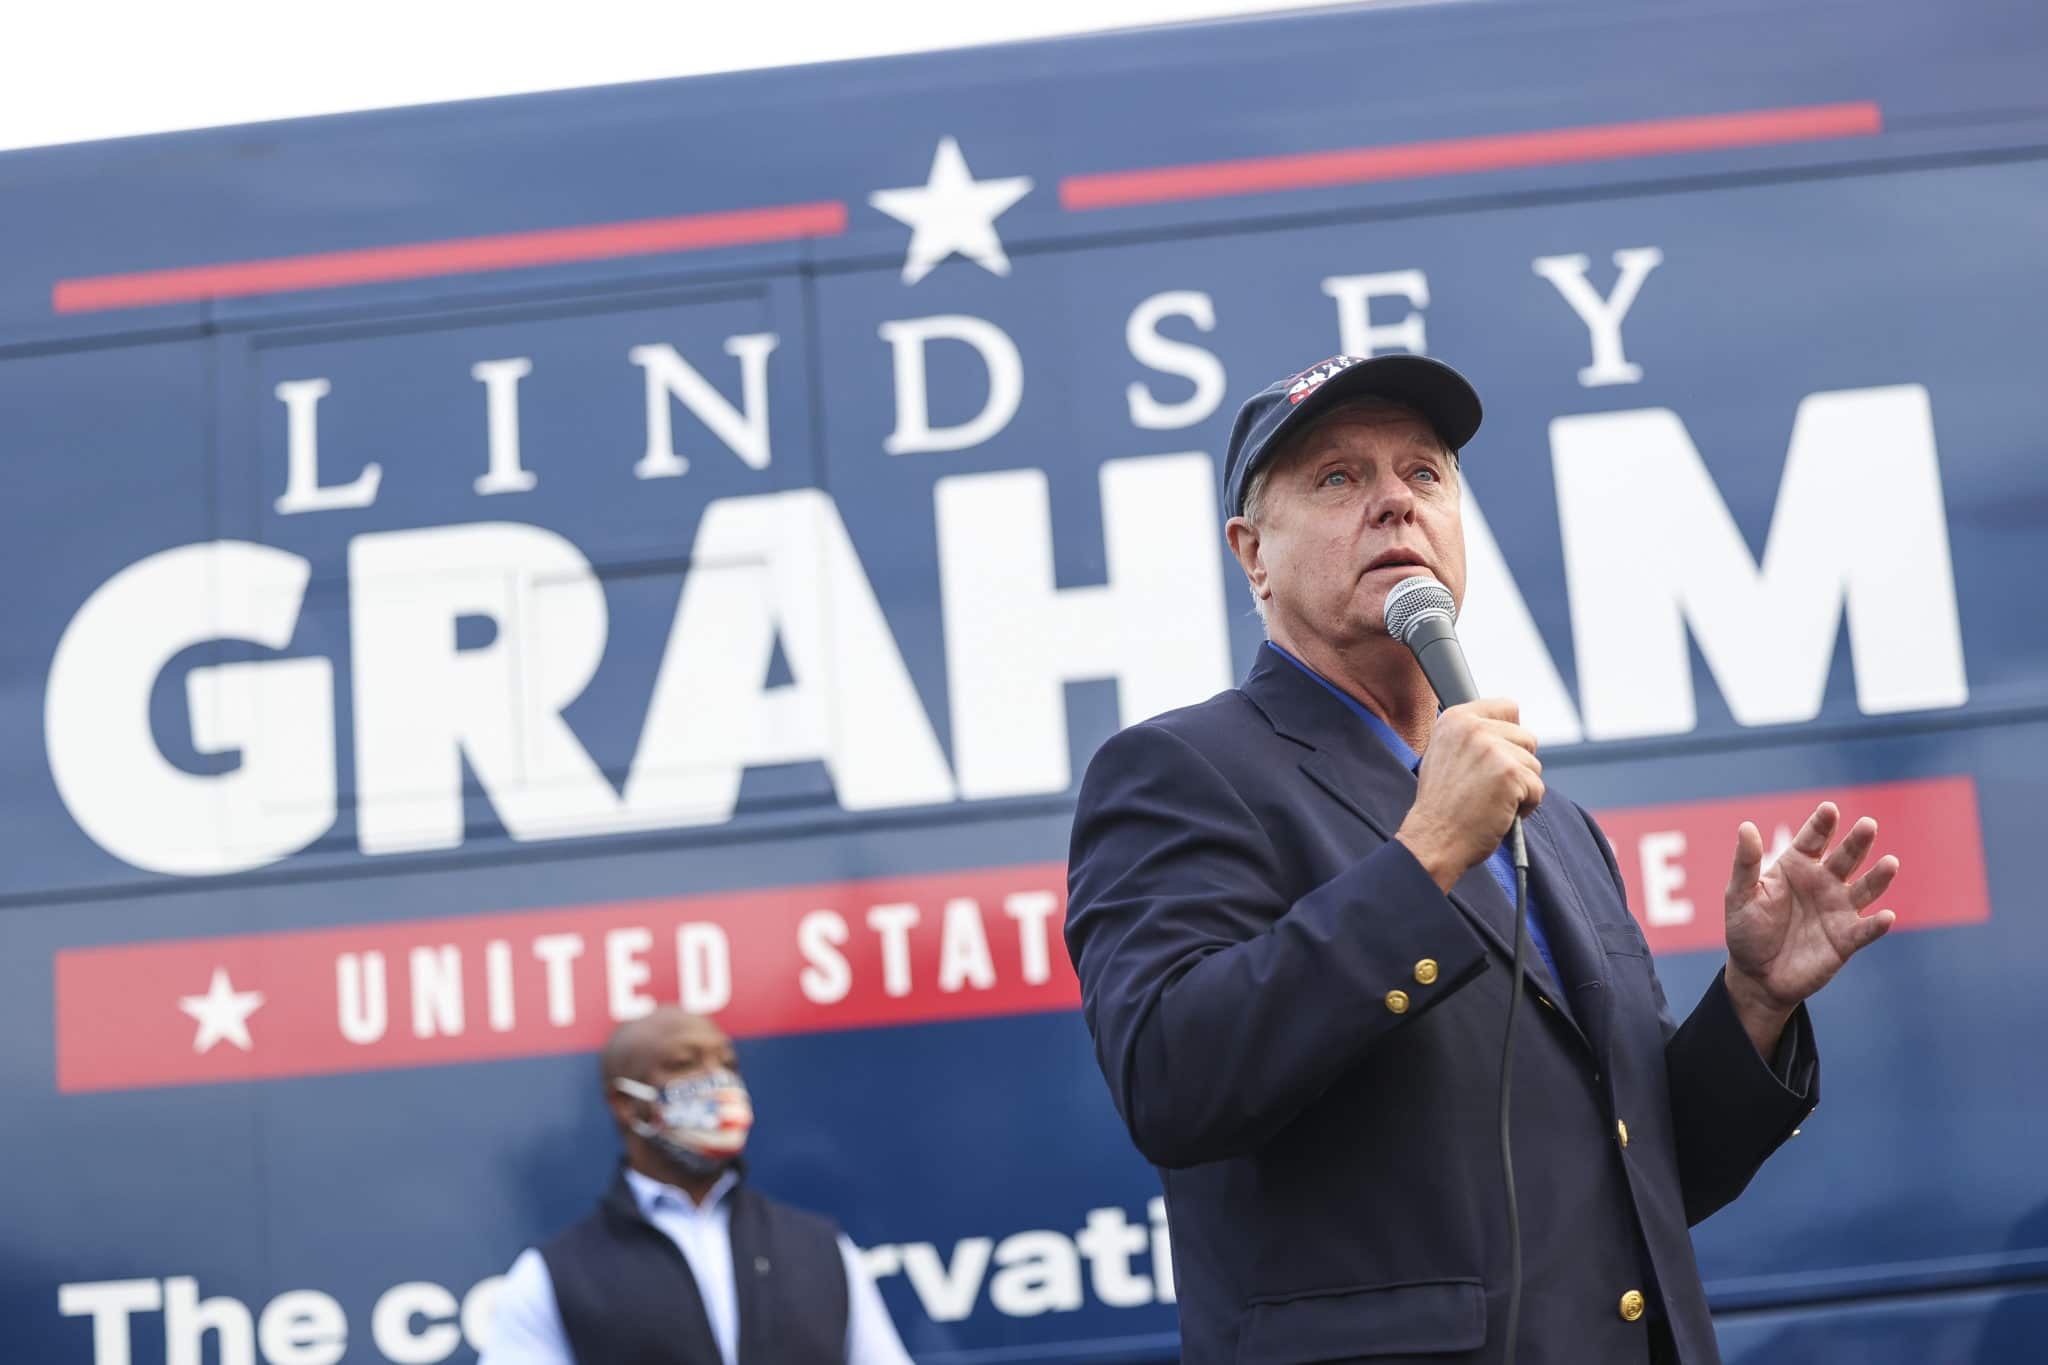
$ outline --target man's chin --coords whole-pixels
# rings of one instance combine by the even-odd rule
[[[1386,638],[1384,603],[1395,580],[1387,581],[1383,575],[1370,573],[1361,584],[1361,589],[1352,614],[1353,628],[1363,639]]]

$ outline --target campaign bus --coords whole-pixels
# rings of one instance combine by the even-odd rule
[[[1121,1128],[1091,1049],[1062,935],[1069,819],[1088,757],[1116,729],[1234,685],[1263,635],[1220,528],[1219,465],[1239,400],[1335,354],[1431,353],[1472,377],[1487,417],[1463,458],[1470,588],[1459,630],[1482,690],[1518,699],[1553,783],[1601,819],[1668,995],[1682,1014],[1721,965],[1720,893],[1740,820],[1778,849],[1820,797],[1880,821],[1899,926],[1815,1000],[1821,1103],[1740,1200],[1694,1233],[1731,1363],[2025,1361],[2048,1349],[2048,1167],[2041,1160],[2048,931],[2034,886],[2048,766],[2048,472],[2040,359],[2048,347],[2048,19],[2026,6],[1715,3],[1386,4],[953,52],[202,131],[0,154],[0,573],[9,602],[0,643],[0,1050],[8,1195],[0,1233],[0,1358],[31,1365],[473,1361],[513,1257],[591,1207],[618,1155],[593,1056],[613,1027],[665,1003],[712,1015],[735,1037],[758,1113],[750,1178],[847,1229],[912,1354],[927,1365],[1172,1360],[1177,1346],[1171,1242],[1157,1180]]]

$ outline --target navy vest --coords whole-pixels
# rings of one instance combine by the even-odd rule
[[[572,1352],[579,1365],[723,1365],[694,1277],[676,1244],[645,1219],[622,1172],[591,1214],[540,1246]],[[737,1311],[739,1365],[844,1365],[849,1292],[836,1227],[830,1220],[777,1203],[741,1183],[728,1193]]]

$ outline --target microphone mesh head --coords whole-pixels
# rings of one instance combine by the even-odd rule
[[[1426,618],[1439,615],[1453,622],[1457,613],[1451,593],[1433,577],[1419,574],[1401,581],[1390,590],[1384,604],[1384,618],[1388,634],[1405,643],[1415,625]]]

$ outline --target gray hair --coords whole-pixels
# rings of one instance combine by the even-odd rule
[[[1377,413],[1392,410],[1422,415],[1407,405],[1375,395],[1364,395],[1339,402],[1302,430],[1295,433],[1251,472],[1244,491],[1242,516],[1256,528],[1260,523],[1265,511],[1264,502],[1272,472],[1294,454],[1314,431],[1338,416],[1362,413]],[[1268,603],[1248,581],[1254,608],[1263,626],[1268,620]],[[1454,469],[1459,466],[1459,453],[1454,449],[1444,446]]]

